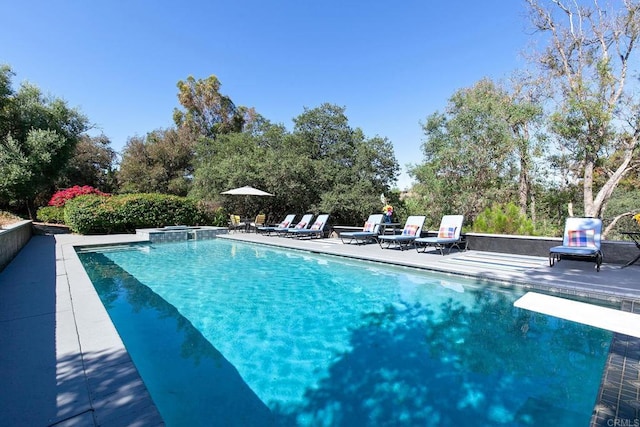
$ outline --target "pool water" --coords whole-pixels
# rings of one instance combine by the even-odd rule
[[[524,292],[452,276],[217,239],[202,241],[136,245],[121,249],[77,252],[167,425],[312,425],[316,426],[389,425],[544,425],[583,426],[589,424],[612,334],[605,331],[512,307],[514,302]]]

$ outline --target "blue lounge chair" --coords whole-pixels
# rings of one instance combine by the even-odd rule
[[[362,231],[340,233],[340,237],[344,245],[353,241],[357,244],[368,242],[366,241],[375,241],[379,234],[380,226],[383,219],[383,214],[374,214],[369,216],[363,227]],[[345,239],[349,239],[346,243]]]
[[[288,236],[291,231],[297,230],[304,229],[308,228],[314,215],[310,214],[305,214],[295,226],[293,227],[277,230],[274,232],[279,236]]]
[[[409,216],[406,222],[404,229],[400,235],[382,235],[377,238],[381,248],[384,248],[383,243],[386,243],[386,248],[390,248],[391,246],[398,247],[403,250],[414,244],[416,238],[420,236],[425,218],[425,216]]]
[[[601,250],[601,240],[602,220],[597,218],[580,218],[570,217],[566,221],[562,245],[550,248],[549,255],[549,261],[550,267],[554,266],[555,262],[559,262],[563,256],[593,258],[595,259],[596,269],[599,273],[603,258],[603,253]]]
[[[289,231],[288,236],[298,238],[307,237],[311,238],[316,237],[323,237],[324,233],[324,229],[327,223],[329,216],[328,214],[320,214],[317,218],[311,227],[307,228],[294,229]]]
[[[462,244],[461,231],[463,220],[463,215],[444,215],[442,218],[437,236],[431,237],[417,238],[415,241],[416,251],[425,253],[429,246],[433,246],[440,251],[443,256],[444,254],[444,248],[449,247],[448,254],[454,246],[459,250],[461,250],[460,244]]]
[[[269,235],[273,232],[285,231],[292,226],[293,221],[295,217],[295,214],[288,214],[285,218],[279,225],[275,226],[267,226],[257,227],[257,231],[261,233],[265,233]]]

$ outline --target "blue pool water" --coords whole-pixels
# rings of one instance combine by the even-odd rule
[[[389,425],[533,425],[585,426],[589,423],[612,335],[608,332],[515,308],[512,304],[523,292],[456,277],[216,239],[186,243],[136,245],[118,250],[78,251],[83,263],[167,425],[312,425],[316,426]]]

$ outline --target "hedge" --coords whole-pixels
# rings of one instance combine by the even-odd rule
[[[191,199],[176,196],[156,194],[130,194],[108,197],[90,194],[77,197],[67,202],[64,209],[64,222],[74,233],[86,234],[132,233],[137,228],[163,227],[169,225],[201,225],[210,222],[209,217],[205,211],[198,206],[197,202]]]
[[[36,218],[40,221],[45,223],[64,224],[64,208],[55,206],[47,206],[45,207],[39,208],[36,214]]]

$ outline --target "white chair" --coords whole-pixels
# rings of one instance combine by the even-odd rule
[[[390,248],[391,246],[398,247],[402,250],[407,249],[409,246],[414,244],[416,238],[420,236],[424,222],[426,216],[408,216],[404,229],[400,235],[382,235],[377,238],[381,248],[384,248],[382,243],[386,243],[386,248]]]
[[[601,250],[601,240],[602,220],[597,218],[582,218],[572,217],[567,218],[563,238],[563,244],[560,246],[555,246],[549,249],[549,264],[552,268],[555,263],[560,261],[563,256],[594,258],[596,265],[596,269],[599,273],[604,254]]]
[[[362,231],[340,233],[340,237],[344,245],[353,241],[357,244],[368,242],[366,241],[375,241],[379,234],[381,225],[383,218],[383,214],[371,214],[363,226]],[[346,243],[345,239],[349,239]]]
[[[461,232],[463,221],[463,215],[446,215],[442,217],[437,237],[431,237],[417,238],[415,241],[416,251],[425,253],[429,246],[433,246],[440,251],[443,256],[444,254],[444,248],[449,247],[449,254],[454,246],[459,250],[461,250],[460,246],[462,243]]]

